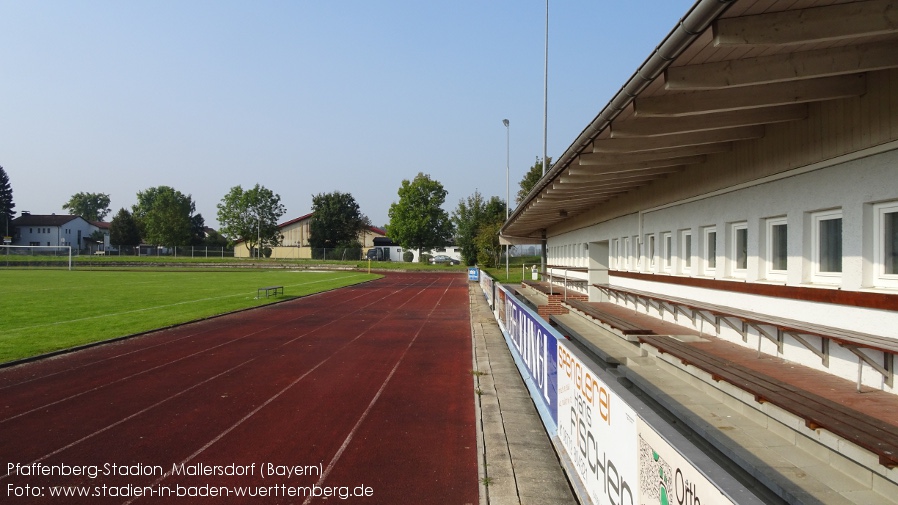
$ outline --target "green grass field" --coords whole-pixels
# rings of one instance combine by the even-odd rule
[[[154,270],[25,270],[0,270],[0,362],[0,363],[103,340],[141,332],[281,300],[359,283],[379,277],[361,272],[311,272],[307,271],[238,269],[207,271],[184,269],[164,271]],[[283,285],[286,293],[276,298],[255,300],[257,287]]]

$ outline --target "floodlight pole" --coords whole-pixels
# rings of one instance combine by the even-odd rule
[[[503,119],[503,123],[506,128],[506,222],[510,215],[510,202],[509,183],[510,161],[510,123],[508,119]],[[506,243],[506,280],[509,280],[509,244]]]
[[[543,159],[542,176],[546,176],[547,166],[547,111],[548,77],[548,47],[549,37],[548,33],[549,29],[549,0],[546,0],[545,33],[545,54],[544,77],[544,117],[543,140]],[[547,242],[544,237],[541,242],[542,249],[541,258],[541,270],[545,273],[547,266]],[[545,231],[542,236],[545,237]]]

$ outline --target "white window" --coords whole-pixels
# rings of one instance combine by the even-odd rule
[[[680,255],[681,273],[690,273],[692,269],[692,237],[691,230],[682,230],[680,238]]]
[[[730,230],[729,252],[728,257],[730,261],[730,275],[735,277],[745,278],[748,266],[748,234],[747,223],[736,223],[731,225]]]
[[[629,269],[631,262],[630,255],[631,257],[631,246],[629,237],[625,237],[621,240],[623,240],[623,251],[624,255],[621,267],[623,269]]]
[[[630,238],[631,248],[631,263],[630,268],[633,270],[637,270],[639,265],[639,260],[640,256],[639,251],[638,235]]]
[[[888,287],[898,287],[898,202],[890,202],[874,206],[874,267],[876,285]]]
[[[671,272],[672,246],[672,236],[670,232],[666,233],[662,233],[661,237],[662,257],[662,270],[665,272]]]
[[[788,230],[786,217],[767,219],[765,223],[764,241],[765,273],[765,278],[772,280],[786,280],[788,260]]]
[[[812,269],[814,282],[833,283],[841,282],[842,264],[842,210],[833,210],[811,214],[811,247],[813,264]]]
[[[766,277],[772,279],[784,279],[786,274],[788,263],[788,228],[786,218],[775,218],[766,220],[765,231],[765,243]]]
[[[645,266],[648,271],[655,271],[655,256],[656,248],[655,235],[651,234],[646,236],[645,245],[645,253],[646,259]]]
[[[611,259],[611,267],[616,268],[619,261],[619,243],[618,239],[611,239],[611,254],[610,252]]]
[[[702,249],[703,253],[703,275],[713,276],[715,274],[717,265],[717,238],[716,227],[708,227],[703,229],[702,239],[703,239]]]

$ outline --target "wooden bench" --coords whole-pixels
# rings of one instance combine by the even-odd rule
[[[522,284],[527,286],[533,289],[541,292],[547,295],[554,294],[551,286],[547,282],[539,281],[526,280],[522,280]]]
[[[282,295],[284,294],[284,290],[283,286],[270,286],[258,288],[257,293],[257,299],[261,298],[263,290],[265,294],[265,298],[267,298],[271,295],[276,296],[280,293]]]
[[[877,455],[881,464],[890,468],[898,466],[898,427],[889,424],[797,387],[702,350],[699,344],[684,343],[670,336],[654,335],[639,335],[638,340],[678,359],[683,363],[694,366],[708,373],[714,381],[725,381],[753,395],[759,403],[769,402],[805,420],[805,425],[812,430],[823,428]]]
[[[606,325],[616,330],[624,335],[651,335],[656,334],[651,330],[642,328],[636,324],[629,321],[603,311],[596,306],[590,303],[577,300],[567,300],[565,304]]]
[[[708,321],[719,334],[721,322],[739,333],[747,342],[748,328],[752,328],[761,336],[776,344],[779,351],[783,351],[784,335],[789,335],[820,358],[824,366],[829,366],[829,342],[833,341],[857,356],[859,369],[858,386],[860,391],[860,368],[864,362],[882,375],[887,385],[892,386],[894,381],[894,356],[898,351],[898,340],[856,331],[757,313],[741,309],[633,289],[601,284],[593,285],[615,299],[624,299],[627,303],[632,299],[638,309],[640,301],[647,309],[655,307],[662,315],[666,311],[674,315],[675,320],[681,314],[691,318],[693,324],[700,318],[701,327]],[[863,352],[861,347],[884,352],[886,364],[879,363]],[[805,339],[804,334],[821,338],[821,347],[817,348]],[[775,333],[768,331],[765,327],[775,328]],[[740,324],[733,323],[732,319],[740,320]],[[757,348],[760,355],[761,338]]]

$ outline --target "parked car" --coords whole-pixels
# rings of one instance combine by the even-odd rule
[[[437,255],[430,258],[430,264],[440,264],[459,265],[460,261],[445,255]]]

